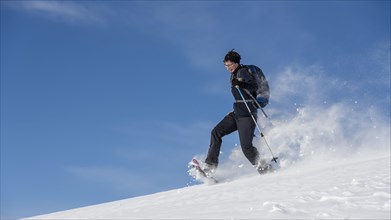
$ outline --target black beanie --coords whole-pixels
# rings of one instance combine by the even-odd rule
[[[223,62],[229,61],[240,64],[241,57],[240,54],[235,51],[234,50],[233,48],[231,51],[230,51],[226,54],[224,59]]]

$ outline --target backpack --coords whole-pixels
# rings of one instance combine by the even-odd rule
[[[244,66],[247,70],[254,78],[256,80],[257,84],[258,87],[256,93],[255,91],[255,96],[257,108],[263,108],[268,104],[270,95],[270,89],[267,81],[265,76],[260,68],[254,65],[244,65]]]

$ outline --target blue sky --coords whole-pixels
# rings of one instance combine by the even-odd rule
[[[334,103],[342,102],[355,106],[356,111],[372,107],[377,109],[380,118],[390,121],[390,1],[384,1],[210,1],[1,1],[1,218],[19,218],[127,198],[186,186],[191,181],[186,172],[188,162],[194,155],[205,154],[208,148],[210,130],[232,107],[228,73],[223,66],[222,59],[227,51],[234,48],[243,56],[242,62],[259,65],[263,69],[272,89],[270,105],[265,109],[276,118],[295,113],[296,106],[313,105],[326,107]],[[235,134],[224,139],[224,149],[228,150],[238,142]]]

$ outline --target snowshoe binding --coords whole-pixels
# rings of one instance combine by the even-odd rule
[[[254,166],[258,173],[261,175],[265,174],[269,172],[272,172],[272,165],[270,163],[266,163],[266,161],[262,160],[260,160],[257,165]]]

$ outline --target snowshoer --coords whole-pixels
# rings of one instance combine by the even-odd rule
[[[218,166],[220,150],[222,143],[222,138],[226,135],[230,134],[235,131],[238,131],[241,148],[245,156],[256,169],[259,173],[263,173],[266,168],[264,162],[261,162],[258,150],[254,147],[252,142],[256,125],[250,114],[257,118],[257,107],[250,95],[251,94],[255,94],[258,88],[257,82],[254,78],[244,66],[240,64],[241,57],[240,54],[233,50],[230,50],[225,56],[223,61],[226,68],[231,74],[231,91],[235,100],[233,107],[233,111],[229,113],[217,124],[211,132],[211,136],[210,145],[207,157],[205,160],[205,166],[203,169],[208,173],[214,173]],[[242,99],[236,87],[237,85],[240,89],[249,91],[250,93],[243,92],[244,100]],[[248,104],[249,110],[245,105],[244,101]],[[260,103],[262,107],[262,104],[267,104],[268,103]]]

